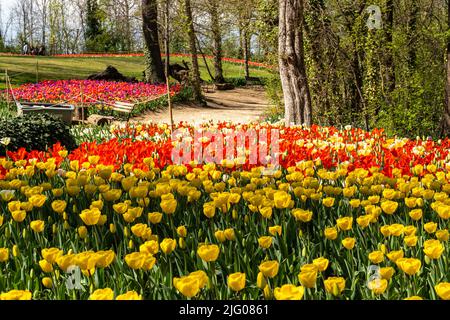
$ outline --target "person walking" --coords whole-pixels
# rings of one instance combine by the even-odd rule
[[[22,54],[24,55],[28,55],[29,53],[29,47],[28,43],[25,42],[25,43],[22,49]]]

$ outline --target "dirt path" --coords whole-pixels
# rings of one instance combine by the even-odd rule
[[[186,121],[194,125],[212,120],[216,122],[219,121],[231,121],[237,123],[243,123],[255,120],[259,120],[269,105],[263,87],[247,87],[245,88],[238,88],[226,91],[218,91],[206,93],[207,106],[203,107],[190,103],[176,104],[173,109],[174,122]],[[167,108],[153,112],[147,112],[140,116],[134,118],[130,121],[141,122],[145,122],[170,123],[169,109]]]

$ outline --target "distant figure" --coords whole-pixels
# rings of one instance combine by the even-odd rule
[[[38,53],[38,49],[34,47],[31,47],[31,55],[36,56]]]
[[[22,49],[22,54],[24,55],[28,55],[29,53],[30,48],[29,47],[28,43],[25,43]]]
[[[46,52],[46,49],[44,45],[42,45],[39,47],[38,54],[40,56],[45,56]]]

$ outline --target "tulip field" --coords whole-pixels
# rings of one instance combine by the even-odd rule
[[[193,160],[183,164],[174,163],[173,150],[179,143],[168,125],[160,124],[113,126],[102,142],[87,139],[70,153],[58,144],[45,151],[7,151],[7,157],[0,160],[0,299],[154,300],[179,299],[206,300],[216,299],[277,300],[439,299],[450,300],[449,224],[450,214],[450,140],[405,139],[387,136],[383,130],[364,131],[354,128],[285,126],[265,123],[234,124],[228,123],[208,123],[200,128],[202,132],[222,132],[275,130],[279,133],[278,148],[279,166],[266,170],[260,160],[256,163],[226,159],[218,163],[203,163]],[[213,140],[203,137],[199,141],[187,140],[206,149]],[[181,122],[175,129],[190,133],[198,129]],[[247,141],[243,154],[248,155],[254,141]],[[2,139],[0,147],[8,149],[8,139]]]

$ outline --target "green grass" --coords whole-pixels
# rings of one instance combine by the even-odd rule
[[[18,86],[25,83],[47,80],[82,79],[93,73],[102,71],[109,65],[116,67],[122,74],[142,80],[144,67],[144,57],[115,57],[93,58],[42,57],[8,56],[0,56],[0,91],[6,87],[4,73],[7,69],[11,79],[12,86]],[[223,63],[225,78],[244,78],[244,70],[243,66],[225,62]],[[266,78],[269,74],[268,70],[257,68],[251,68],[251,76]],[[206,81],[212,80],[209,76],[202,58],[199,59],[201,76]],[[170,63],[180,63],[184,59],[179,57],[172,57]],[[212,61],[207,61],[211,70],[213,69]],[[189,62],[191,59],[183,58]]]

